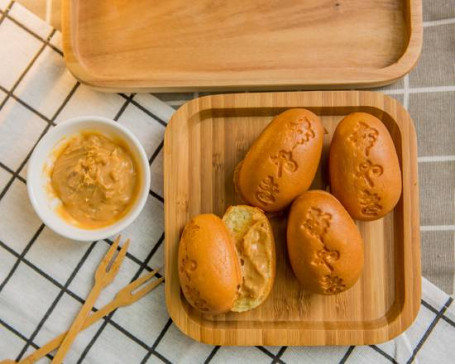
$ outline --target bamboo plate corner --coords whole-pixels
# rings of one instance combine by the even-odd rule
[[[173,116],[166,131],[164,149],[166,292],[166,304],[171,317],[182,332],[199,341],[216,345],[364,345],[387,341],[403,332],[414,320],[419,310],[421,293],[419,219],[416,136],[412,120],[402,106],[395,100],[379,93],[355,91],[317,91],[309,92],[232,94],[202,97],[186,103]],[[285,244],[285,231],[286,221],[284,217],[272,219],[277,248],[277,272],[274,287],[268,299],[256,309],[243,313],[231,313],[215,316],[198,313],[189,306],[180,291],[177,267],[177,252],[180,235],[184,225],[193,215],[211,212],[221,216],[228,206],[239,203],[232,181],[234,167],[243,157],[252,142],[276,114],[293,107],[308,108],[320,116],[327,131],[321,163],[312,188],[326,188],[326,165],[328,148],[334,129],[343,116],[353,111],[366,111],[381,119],[390,132],[398,154],[402,171],[403,185],[402,197],[393,211],[382,219],[372,222],[357,222],[365,243],[365,268],[360,280],[352,289],[335,296],[311,295],[301,290],[289,266]]]

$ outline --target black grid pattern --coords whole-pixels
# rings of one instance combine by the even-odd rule
[[[42,223],[20,253],[11,247],[9,241],[0,241],[0,254],[6,254],[15,261],[0,283],[0,301],[6,286],[13,284],[12,280],[21,264],[33,270],[44,280],[58,289],[58,293],[53,299],[42,317],[37,318],[36,324],[30,335],[26,335],[8,323],[8,317],[0,317],[0,330],[13,335],[23,341],[22,347],[14,359],[18,361],[22,359],[30,348],[39,348],[38,337],[63,297],[68,296],[78,303],[83,305],[84,299],[71,287],[99,244],[105,245],[107,249],[112,243],[110,239],[89,244],[63,284],[29,258],[28,254],[37,242],[45,227]],[[17,95],[15,91],[43,53],[48,48],[62,55],[58,47],[50,43],[57,31],[52,30],[46,38],[41,37],[19,20],[10,16],[10,9],[18,5],[12,0],[6,9],[0,12],[0,31],[3,21],[7,19],[36,39],[41,42],[41,46],[23,70],[11,88],[2,87],[0,79],[0,88],[6,95],[0,106],[0,116],[7,102],[17,102],[47,124],[35,142],[33,148],[50,128],[56,125],[56,119],[83,85],[75,81],[70,91],[51,117],[47,117],[37,108],[32,106]],[[99,339],[105,332],[106,327],[112,327],[124,336],[124,340],[130,340],[142,348],[145,354],[140,363],[146,363],[153,359],[168,363],[172,361],[160,351],[160,345],[167,337],[173,324],[169,317],[154,340],[146,341],[120,324],[115,319],[116,310],[103,319],[102,323],[83,350],[78,355],[77,363],[85,362]],[[441,320],[447,323],[455,330],[455,324],[452,318],[447,315],[447,311],[454,301],[449,297],[439,308],[432,302],[422,299],[422,310],[428,310],[433,316],[431,322],[424,330],[406,362],[411,363],[417,356]],[[136,268],[129,280],[135,280],[145,271],[152,271],[151,262],[163,244],[164,232],[157,240],[149,242],[149,248],[144,258],[128,252],[126,257]],[[118,121],[127,109],[132,107],[147,115],[151,122],[165,127],[168,122],[135,99],[136,94],[117,94],[124,100],[113,118]],[[32,152],[32,147],[18,168],[13,168],[0,161],[0,168],[9,175],[8,181],[0,191],[0,204],[16,181],[23,184],[27,181],[21,175]],[[282,347],[277,350],[270,348],[259,346],[251,349],[260,353],[264,362],[279,363],[286,362],[287,347]],[[216,346],[206,350],[206,356],[199,356],[192,361],[208,363],[216,359],[220,347]],[[399,363],[382,345],[372,345],[368,347],[392,363]],[[355,352],[362,349],[352,346],[347,348],[337,361],[341,363],[350,362]],[[149,162],[151,166],[163,148],[163,139],[149,155]],[[156,200],[161,206],[164,201],[159,193],[151,189],[149,199]],[[9,353],[0,353],[0,359],[11,355]],[[179,103],[168,102],[168,104],[174,106]],[[47,355],[48,359],[52,359],[52,355]],[[179,351],[178,346],[173,349]]]
[[[0,245],[7,253],[12,255],[16,258],[16,262],[0,284],[0,295],[20,264],[25,264],[60,289],[60,291],[36,327],[31,336],[28,337],[22,334],[0,318],[0,323],[4,328],[13,333],[24,341],[24,346],[15,359],[21,360],[29,347],[40,348],[34,340],[62,297],[66,293],[82,304],[86,301],[68,288],[96,245],[96,242],[92,242],[63,286],[48,274],[27,259],[26,255],[40,235],[44,228],[42,223],[32,238],[20,254],[9,247],[7,242],[0,241]],[[49,118],[16,95],[15,91],[45,49],[49,47],[62,56],[62,52],[50,42],[57,30],[53,30],[45,40],[25,25],[8,14],[12,6],[21,6],[12,1],[4,12],[0,12],[0,26],[4,19],[8,19],[35,38],[41,41],[42,45],[23,71],[10,90],[0,85],[0,90],[4,92],[6,96],[0,105],[0,113],[10,98],[19,103],[47,123],[45,128],[34,145],[34,147],[50,128],[55,125],[56,119],[79,87],[80,83],[76,82],[70,92],[59,107],[53,116]],[[152,355],[165,362],[169,362],[165,357],[155,350],[165,332],[171,323],[169,319],[158,339],[150,345],[144,342],[110,319],[116,313],[114,312],[105,318],[103,324],[82,353],[78,362],[82,362],[92,346],[108,324],[114,327],[131,340],[147,350],[147,359]],[[10,179],[0,192],[0,203],[16,180],[26,184],[26,179],[20,175],[31,155],[33,147],[18,168],[14,170],[1,162],[0,167],[10,174]],[[149,254],[142,260],[128,252],[127,257],[133,261],[139,266],[131,281],[139,277],[143,271],[152,271],[148,264],[154,254],[165,240],[162,234],[158,241],[153,244]],[[117,121],[130,103],[134,105],[151,116],[151,122],[157,121],[162,125],[166,125],[165,121],[154,115],[147,109],[133,100],[135,94],[129,95],[119,94],[125,101],[114,118]],[[162,147],[162,141],[150,157],[149,161],[151,165]],[[151,190],[151,196],[156,196],[158,201],[163,202],[163,197]],[[104,243],[113,244],[107,238]],[[2,357],[9,353],[0,353]],[[53,357],[48,355],[49,360]]]

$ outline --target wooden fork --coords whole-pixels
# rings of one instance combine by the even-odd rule
[[[152,279],[159,270],[153,270],[129,284],[118,292],[113,300],[102,308],[87,318],[82,327],[81,331],[89,327],[116,309],[134,303],[147,294],[160,284],[164,279],[164,277],[153,280]],[[20,361],[21,364],[31,364],[37,361],[59,347],[68,332],[65,332],[55,338],[27,357]],[[15,363],[13,360],[7,363]],[[143,287],[139,289],[142,285]]]
[[[118,236],[96,270],[95,275],[95,283],[84,304],[73,322],[64,339],[51,364],[58,364],[62,363],[63,359],[70,348],[77,335],[82,328],[90,312],[101,292],[106,286],[112,282],[117,274],[126,254],[129,244],[129,238],[123,245],[120,251],[115,258],[113,258],[120,241],[120,236]]]

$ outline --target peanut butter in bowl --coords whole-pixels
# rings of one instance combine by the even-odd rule
[[[150,187],[150,168],[148,158],[140,142],[132,132],[122,125],[110,119],[97,116],[81,116],[61,122],[44,135],[35,148],[30,159],[27,175],[27,187],[31,204],[42,221],[55,232],[69,239],[80,241],[94,241],[114,236],[130,225],[139,215],[146,203]]]
[[[120,141],[94,131],[85,131],[71,137],[55,151],[56,155],[55,163],[50,170],[50,190],[62,203],[56,208],[60,216],[72,224],[81,228],[94,229],[105,227],[121,219],[135,202],[139,188],[138,176],[140,172],[134,159],[125,144]]]

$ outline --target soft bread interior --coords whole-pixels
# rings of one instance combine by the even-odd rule
[[[237,312],[243,312],[254,308],[261,304],[267,297],[271,290],[273,284],[275,272],[275,250],[273,234],[270,224],[266,216],[260,209],[249,206],[241,205],[229,207],[223,218],[223,221],[231,233],[235,242],[235,246],[240,262],[242,273],[242,283],[236,300],[231,310]]]

